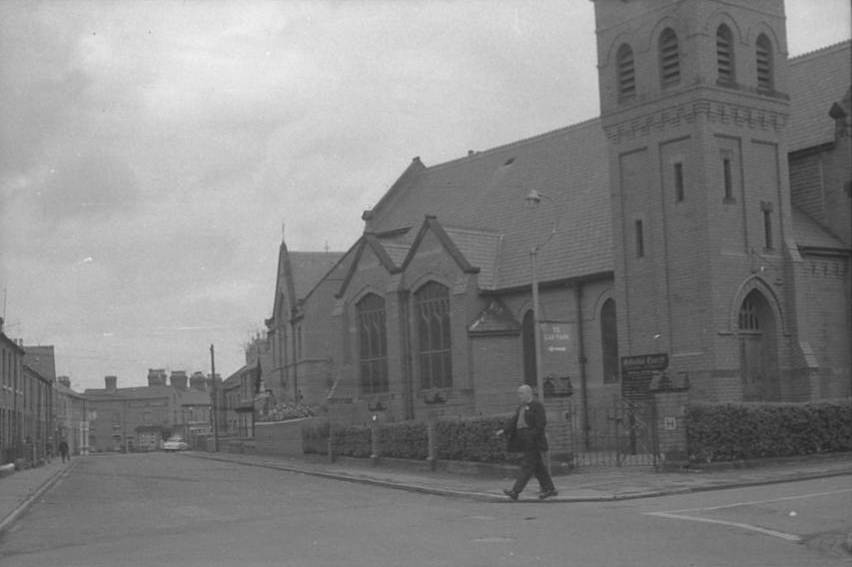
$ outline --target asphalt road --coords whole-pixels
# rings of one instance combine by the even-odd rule
[[[657,567],[780,566],[789,567],[850,565],[850,557],[839,547],[839,535],[851,532],[852,486],[848,477],[612,503],[491,503],[427,495],[173,454],[99,456],[81,460],[75,469],[26,514],[0,542],[0,563],[3,567],[36,566],[260,566],[556,566]]]

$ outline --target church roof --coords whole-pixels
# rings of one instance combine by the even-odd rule
[[[849,250],[849,247],[801,210],[796,207],[792,207],[793,232],[795,241],[799,247],[804,248],[832,250]]]
[[[530,249],[543,244],[538,256],[539,274],[542,281],[564,279],[612,270],[612,241],[607,168],[607,148],[599,120],[592,120],[486,151],[474,153],[464,158],[414,171],[372,210],[367,229],[377,233],[421,226],[425,214],[435,216],[470,262],[480,269],[480,286],[484,289],[501,289],[530,285]],[[544,196],[536,209],[525,207],[525,198],[532,189]]]
[[[343,256],[342,252],[299,252],[289,251],[289,257],[292,269],[295,296],[296,300],[303,299]]]
[[[793,152],[835,141],[835,122],[828,114],[832,105],[842,99],[852,83],[852,42],[845,41],[789,60],[789,87],[791,100],[790,119],[787,130],[788,134],[789,151]]]

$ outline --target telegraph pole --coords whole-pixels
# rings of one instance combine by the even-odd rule
[[[219,452],[218,431],[218,390],[216,382],[214,345],[210,344],[211,370],[211,397],[213,434],[214,442],[214,452]]]

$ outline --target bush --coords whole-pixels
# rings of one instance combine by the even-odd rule
[[[505,424],[506,416],[489,416],[485,417],[459,418],[454,420],[441,420],[436,423],[437,455],[438,459],[484,462],[505,462],[513,460],[506,451],[506,439],[496,437],[495,432]]]
[[[335,425],[332,430],[333,432],[333,441],[332,443],[335,454],[339,455],[365,458],[371,456],[371,431],[369,426],[357,425]]]
[[[427,427],[424,422],[400,422],[380,425],[378,432],[381,456],[395,458],[399,458],[423,460],[428,457],[428,438]]]
[[[793,456],[844,451],[852,451],[852,400],[841,400],[798,404],[788,403],[760,403],[692,404],[688,407],[686,419],[688,449],[691,462],[729,461],[742,459]]]

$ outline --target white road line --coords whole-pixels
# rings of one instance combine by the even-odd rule
[[[803,541],[800,536],[740,522],[727,521],[688,515],[684,513],[693,512],[706,512],[738,507],[755,505],[834,495],[852,492],[852,488],[831,491],[790,496],[761,500],[737,502],[730,504],[716,506],[692,508],[659,512],[649,512],[644,514],[647,515],[679,520],[685,520],[715,524],[730,526],[761,533],[796,543]]]
[[[799,536],[744,523],[712,519],[664,512],[645,513],[648,515],[680,520],[687,520],[715,524],[724,525],[761,533],[795,543],[802,541]]]
[[[852,492],[852,488],[848,489],[840,489],[832,491],[790,496],[763,500],[738,502],[730,504],[710,507],[701,507],[667,511],[662,513],[677,514],[685,512],[693,512],[710,511],[736,507],[762,504],[785,501],[808,498],[834,495],[843,493]]]

